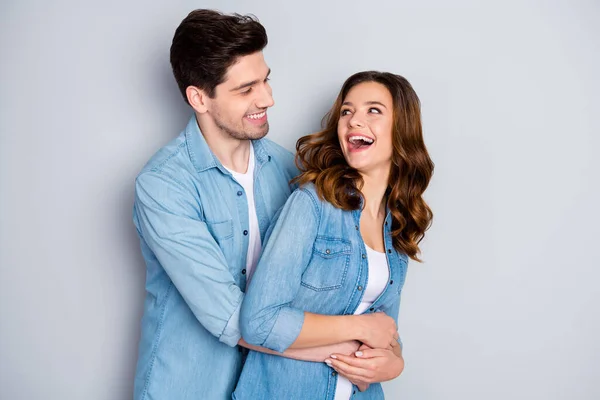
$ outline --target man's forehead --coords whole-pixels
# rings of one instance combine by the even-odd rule
[[[229,67],[225,75],[225,78],[223,82],[224,85],[230,88],[239,86],[249,82],[265,79],[270,70],[265,61],[261,51],[250,55],[239,57],[234,64]]]

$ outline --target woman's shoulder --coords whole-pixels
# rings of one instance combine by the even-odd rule
[[[314,183],[310,182],[303,184],[294,191],[301,192],[308,196],[315,204],[316,208],[321,208],[330,204],[325,200],[320,197],[317,189]]]
[[[305,183],[295,190],[295,192],[299,192],[311,200],[314,204],[315,209],[319,211],[323,210],[327,210],[334,211],[338,209],[325,199],[320,196],[317,188],[314,183],[310,182],[309,183]],[[343,210],[338,210],[341,212]]]

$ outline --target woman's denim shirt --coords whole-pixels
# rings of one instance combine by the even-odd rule
[[[344,211],[319,198],[313,185],[309,184],[293,192],[267,234],[268,240],[241,308],[240,327],[244,339],[251,344],[283,352],[296,340],[302,328],[305,312],[329,315],[352,315],[360,304],[368,279],[366,248],[360,234],[360,210]],[[324,363],[300,361],[253,351],[248,356],[234,394],[233,399],[334,399],[338,373]],[[390,278],[384,291],[366,313],[382,311],[397,320],[401,292],[407,271],[407,256],[393,249],[391,231],[392,218],[388,210],[384,225],[385,250],[390,270]],[[353,399],[383,399],[381,384],[372,384],[366,392],[360,392],[354,387]]]

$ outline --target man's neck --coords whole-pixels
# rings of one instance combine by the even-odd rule
[[[210,122],[204,120],[201,125],[200,120],[197,115],[196,119],[199,127],[209,147],[213,153],[225,168],[240,173],[246,173],[248,168],[251,145],[250,140],[241,140],[232,137]]]

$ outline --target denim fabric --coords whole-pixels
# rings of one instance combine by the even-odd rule
[[[242,306],[240,322],[242,335],[247,342],[281,352],[287,349],[297,338],[303,325],[304,311],[330,315],[352,315],[360,303],[368,277],[366,249],[359,230],[360,210],[344,211],[318,198],[313,185],[306,185],[292,194],[267,233],[267,242]],[[304,362],[252,351],[250,351],[234,394],[233,399],[333,399],[337,380],[336,372],[324,363]],[[393,248],[391,233],[391,215],[388,210],[384,225],[385,249],[390,269],[390,279],[384,291],[366,313],[382,311],[397,320],[401,291],[405,280],[408,258]],[[354,399],[383,399],[381,384],[373,384],[365,393],[355,390]]]
[[[134,393],[135,400],[190,399],[229,399],[242,368],[242,350],[236,346],[240,338],[239,315],[246,284],[246,258],[248,243],[248,213],[246,193],[212,153],[198,127],[196,120],[193,116],[185,130],[175,139],[156,153],[137,177],[134,210],[134,222],[140,238],[142,253],[147,265],[146,289]],[[297,173],[292,154],[267,139],[253,141],[256,162],[255,169],[254,192],[261,239],[265,235],[271,220],[294,189],[288,183]]]

